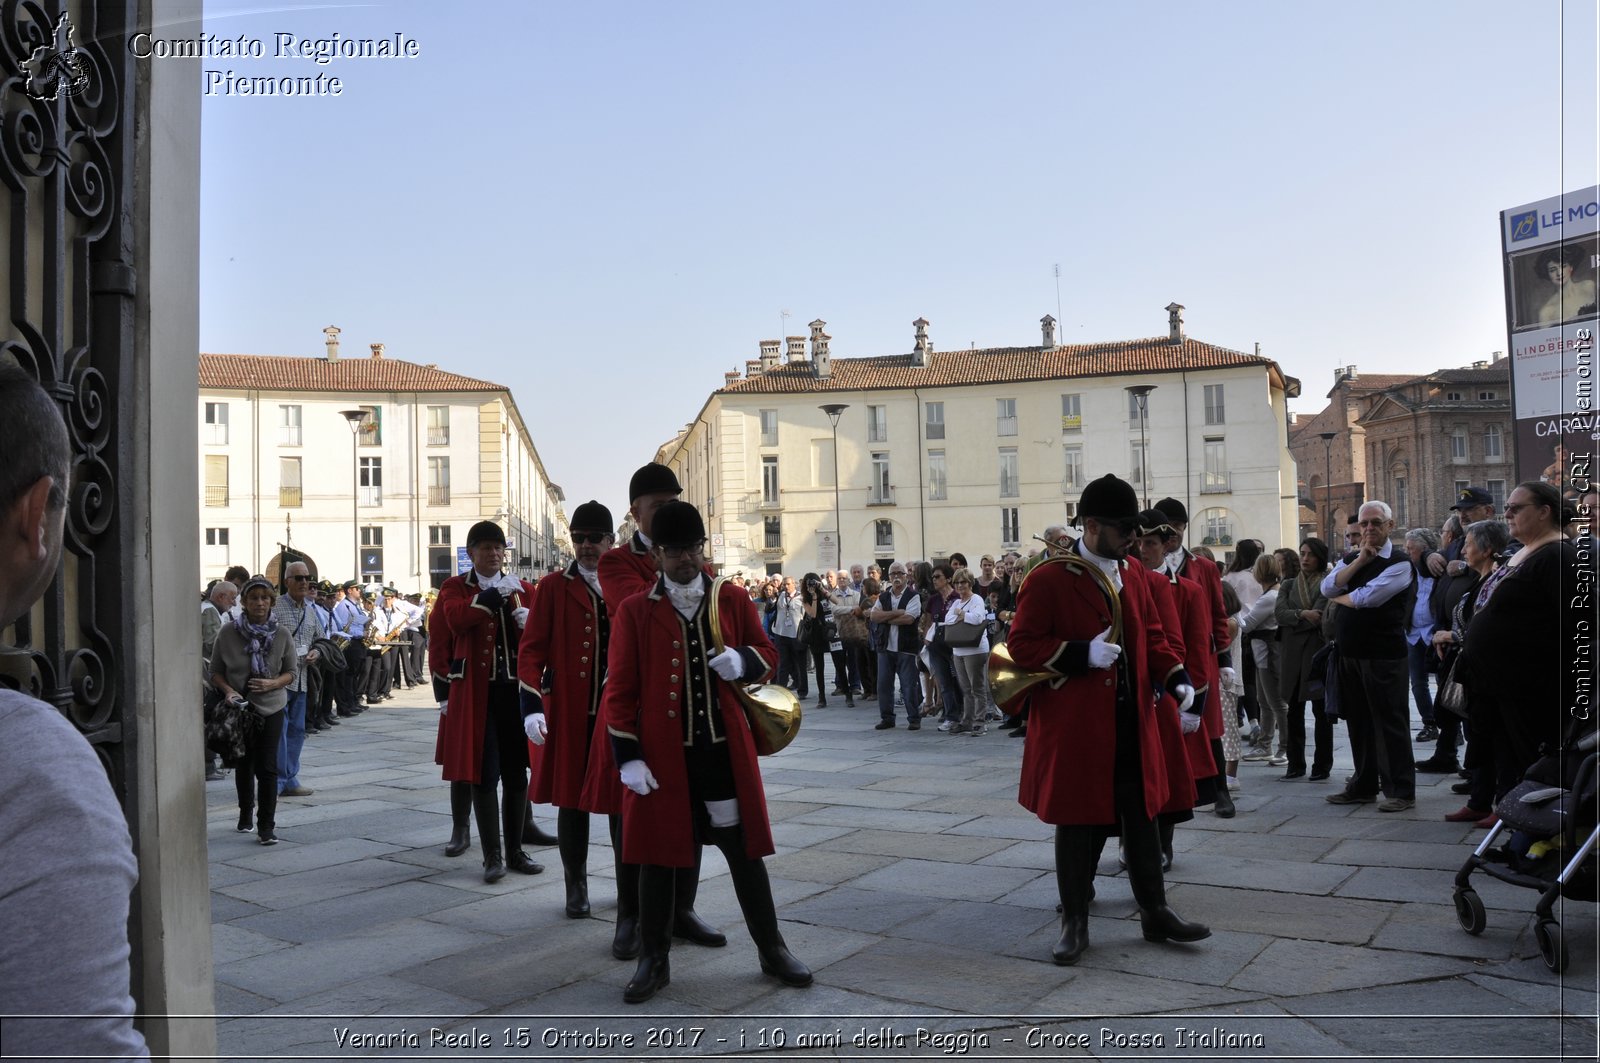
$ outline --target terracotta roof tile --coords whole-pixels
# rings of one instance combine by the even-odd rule
[[[324,358],[200,353],[199,359],[199,381],[201,388],[281,391],[380,392],[487,392],[508,390],[503,385],[444,371],[434,367],[391,358],[352,357],[331,362]]]
[[[1191,340],[1172,345],[1165,336],[1127,341],[1058,347],[1015,347],[933,352],[924,368],[912,367],[910,355],[831,359],[832,377],[818,380],[810,363],[784,363],[760,376],[743,379],[718,390],[722,393],[816,392],[935,387],[1149,373],[1244,366],[1276,366],[1270,359]]]

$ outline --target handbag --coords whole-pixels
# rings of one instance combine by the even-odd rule
[[[1467,719],[1468,711],[1465,690],[1461,683],[1457,681],[1454,674],[1461,656],[1458,652],[1448,666],[1448,670],[1441,674],[1437,693],[1434,699],[1435,706],[1463,719]]]
[[[248,702],[241,704],[231,702],[218,690],[214,699],[208,696],[204,709],[204,733],[206,747],[219,756],[225,765],[232,766],[244,760],[248,755],[250,741],[261,727],[261,719]]]
[[[978,646],[986,633],[986,624],[971,623],[963,621],[942,624],[941,631],[943,632],[945,645],[951,648],[974,648]]]

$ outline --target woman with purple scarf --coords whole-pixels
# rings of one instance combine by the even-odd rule
[[[241,593],[242,614],[235,620],[224,624],[218,634],[209,668],[212,684],[236,705],[247,705],[261,717],[261,726],[252,733],[245,758],[234,765],[240,812],[237,830],[245,834],[256,828],[261,845],[276,845],[275,820],[278,773],[277,756],[287,702],[286,688],[293,682],[296,663],[295,647],[289,632],[278,625],[271,612],[277,595],[271,583],[262,576],[254,576],[245,583]],[[256,784],[256,794],[251,793],[252,773]]]

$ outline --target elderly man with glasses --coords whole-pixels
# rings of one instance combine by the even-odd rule
[[[278,750],[278,791],[280,796],[310,796],[314,791],[302,785],[298,776],[301,755],[306,737],[307,687],[306,682],[306,665],[315,663],[318,654],[310,648],[314,642],[324,637],[325,632],[314,604],[310,571],[305,562],[295,561],[285,568],[286,593],[278,598],[272,610],[279,627],[291,634],[296,656],[294,677],[288,688],[285,722]]]
[[[1386,799],[1377,806],[1381,812],[1402,812],[1415,805],[1415,766],[1409,729],[1407,628],[1417,587],[1411,558],[1390,539],[1395,524],[1390,506],[1381,501],[1369,501],[1358,510],[1359,548],[1340,561],[1322,581],[1321,590],[1330,602],[1345,607],[1335,613],[1335,634],[1339,655],[1340,712],[1347,722],[1356,772],[1345,789],[1326,798],[1332,804],[1364,804],[1375,800],[1381,785],[1387,787]]]
[[[920,729],[921,693],[916,664],[920,646],[916,626],[921,613],[921,602],[917,589],[908,583],[906,565],[896,561],[889,568],[890,586],[882,591],[875,606],[867,612],[867,619],[880,627],[877,686],[880,720],[875,730],[893,729],[896,725],[894,687],[898,676],[909,730]]]

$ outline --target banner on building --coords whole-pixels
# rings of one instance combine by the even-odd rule
[[[1517,480],[1545,480],[1573,498],[1593,477],[1592,463],[1600,447],[1600,425],[1596,419],[1594,343],[1600,322],[1596,294],[1600,273],[1600,185],[1513,208],[1501,213],[1507,321],[1511,367]]]

